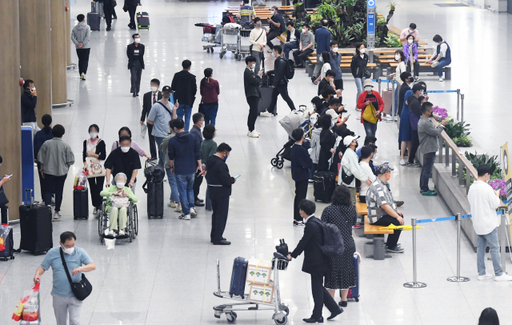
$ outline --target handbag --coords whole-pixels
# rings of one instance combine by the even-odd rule
[[[373,124],[376,124],[378,120],[378,118],[379,117],[375,116],[376,110],[372,104],[366,106],[362,118],[366,121]]]
[[[350,185],[353,181],[355,177],[354,175],[350,175],[350,177],[345,171],[345,169],[342,165],[341,169],[342,173],[342,180],[344,184]]]
[[[92,157],[86,157],[86,161],[88,173],[87,178],[103,177],[106,176],[106,170],[104,166],[104,161],[102,161],[96,158]]]
[[[363,69],[363,77],[367,79],[371,77],[371,73],[369,71],[365,66]]]
[[[204,115],[205,115],[205,111],[203,101],[202,103],[202,99],[201,98],[201,103],[200,103],[198,108],[198,112],[203,114]]]
[[[436,68],[438,66],[439,62],[440,61],[434,61],[431,66],[432,68]]]
[[[82,274],[82,279],[78,282],[72,282],[72,280],[66,263],[64,258],[64,254],[62,248],[59,249],[62,262],[69,282],[73,293],[78,300],[82,301],[86,299],[90,295],[92,291],[92,286],[83,273]]]
[[[2,185],[0,188],[0,206],[3,206],[9,203],[9,201],[6,196],[5,193],[4,187]]]

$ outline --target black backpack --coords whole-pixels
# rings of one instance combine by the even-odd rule
[[[285,73],[285,77],[288,79],[292,79],[294,76],[295,68],[294,63],[293,61],[289,59],[285,59],[286,63]]]
[[[282,255],[285,256],[287,256],[289,253],[288,245],[286,244],[284,239],[280,239],[280,244],[276,246],[276,251]]]
[[[332,257],[336,257],[342,255],[345,249],[344,244],[343,237],[341,233],[339,228],[335,225],[330,223],[322,222],[322,225],[324,237],[324,245],[320,247],[325,256]]]
[[[144,172],[146,179],[147,182],[156,183],[162,182],[165,176],[165,172],[164,168],[159,165],[158,164],[158,160],[154,159],[156,160],[150,160],[146,161],[145,168]]]

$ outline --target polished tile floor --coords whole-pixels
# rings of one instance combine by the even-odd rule
[[[95,289],[82,306],[81,324],[225,324],[227,319],[214,319],[212,307],[224,302],[212,295],[217,286],[216,261],[221,261],[221,286],[227,289],[233,259],[238,256],[269,259],[279,239],[284,237],[291,247],[300,239],[303,230],[292,227],[293,184],[288,162],[283,170],[271,169],[270,160],[286,141],[286,134],[277,121],[289,110],[281,99],[278,104],[279,116],[275,118],[258,118],[257,129],[263,135],[258,140],[246,137],[246,119],[248,110],[243,91],[243,63],[235,61],[229,53],[225,59],[202,51],[201,29],[192,25],[197,22],[219,22],[223,8],[238,2],[180,2],[168,0],[147,1],[143,4],[151,17],[151,30],[141,32],[142,43],[146,45],[146,68],[142,76],[142,89],[147,92],[150,78],[159,78],[164,85],[169,84],[184,58],[192,60],[192,72],[201,78],[204,68],[212,67],[221,89],[216,142],[228,142],[234,148],[228,162],[231,172],[243,175],[234,186],[228,225],[225,235],[233,244],[227,247],[212,246],[209,242],[210,214],[199,208],[199,217],[188,222],[178,220],[178,214],[167,208],[164,220],[148,220],[145,212],[146,198],[138,184],[140,223],[139,237],[132,244],[118,242],[114,250],[108,250],[99,243],[95,219],[72,221],[72,177],[81,165],[78,161],[70,172],[66,185],[62,222],[54,224],[54,243],[58,244],[58,235],[65,230],[74,230],[78,237],[77,244],[85,249],[96,263],[97,270],[87,275]],[[370,325],[405,324],[409,325],[476,324],[481,310],[490,306],[496,308],[504,324],[512,319],[512,287],[509,283],[479,282],[476,278],[476,255],[464,237],[462,244],[462,275],[471,277],[471,282],[458,284],[445,281],[456,271],[456,224],[446,222],[431,224],[418,231],[418,280],[428,283],[425,289],[405,289],[403,283],[412,280],[412,241],[410,232],[403,232],[401,240],[406,252],[383,261],[363,259],[361,266],[361,301],[351,303],[334,323]],[[473,126],[472,134],[477,140],[477,147],[498,154],[499,146],[511,138],[507,118],[497,118],[507,114],[506,78],[512,73],[506,54],[511,47],[512,16],[467,8],[441,8],[433,5],[434,1],[401,1],[390,24],[401,27],[416,21],[422,39],[430,40],[434,33],[442,34],[452,47],[452,80],[441,84],[435,78],[427,79],[429,89],[460,89],[466,94],[465,117]],[[126,14],[119,8],[112,32],[93,32],[91,56],[87,82],[80,81],[75,71],[68,71],[68,97],[76,102],[73,107],[54,109],[54,121],[66,127],[65,139],[74,149],[77,161],[81,158],[82,141],[87,137],[87,127],[94,122],[100,126],[100,134],[109,144],[115,140],[119,127],[126,125],[132,129],[135,141],[148,148],[147,140],[141,138],[139,128],[141,101],[129,94],[129,73],[126,67],[125,47],[131,41]],[[381,123],[378,130],[379,161],[389,161],[396,166],[391,183],[394,195],[407,203],[402,208],[407,219],[448,216],[450,212],[440,197],[423,198],[418,193],[419,170],[398,167],[397,130],[395,124]],[[19,298],[29,287],[35,270],[44,257],[21,252],[14,261],[0,262],[0,324],[7,324]],[[302,256],[281,275],[282,298],[290,307],[290,324],[302,324],[302,318],[310,315],[312,307],[309,278],[300,271]],[[296,104],[307,104],[317,91],[305,75],[299,70],[290,84],[290,93]],[[51,274],[44,274],[42,281],[42,313],[44,324],[54,324],[51,295]],[[355,87],[351,78],[345,77],[345,101],[352,115],[348,126],[360,135],[365,134],[354,110]],[[272,324],[272,312],[238,312],[238,324]],[[449,95],[435,95],[431,100],[455,114],[457,100]],[[72,1],[71,16],[89,11],[89,0]],[[365,240],[356,237],[357,249],[362,252]],[[20,228],[15,225],[15,241],[19,244]],[[326,205],[318,204],[318,216]],[[312,198],[312,186],[307,196]]]

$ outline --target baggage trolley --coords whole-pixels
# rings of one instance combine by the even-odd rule
[[[274,251],[274,256],[272,260],[272,269],[273,277],[271,282],[274,286],[274,291],[273,298],[271,303],[265,303],[250,301],[248,299],[249,295],[245,294],[243,298],[238,296],[231,297],[228,291],[221,291],[220,284],[220,263],[217,259],[217,281],[218,287],[217,291],[213,293],[214,296],[225,299],[229,299],[240,302],[213,306],[215,318],[220,318],[222,314],[225,314],[228,323],[233,323],[237,320],[237,315],[236,311],[249,311],[272,310],[274,311],[272,318],[276,324],[281,325],[287,324],[288,320],[289,309],[287,305],[281,302],[279,282],[279,271],[285,271],[290,261],[283,255]]]
[[[251,43],[250,42],[250,37],[251,29],[241,29],[240,32],[240,47],[239,52],[240,56],[239,58],[240,60],[246,56],[247,56],[251,55],[250,50]]]
[[[222,25],[213,25],[205,23],[196,23],[195,26],[203,28],[203,32],[202,41],[208,43],[208,44],[203,45],[203,49],[208,53],[214,53],[214,47],[221,46],[221,42],[222,34],[221,35]]]
[[[228,23],[223,26],[222,30],[221,47],[221,51],[219,55],[221,59],[225,56],[226,52],[231,51],[234,55],[236,60],[241,60],[240,53],[240,35],[241,25],[234,23]]]

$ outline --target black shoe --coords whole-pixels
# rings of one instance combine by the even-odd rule
[[[347,307],[347,301],[340,301],[339,304],[339,306],[343,307]]]
[[[195,206],[199,206],[200,207],[205,206],[205,204],[199,200],[196,200],[194,204]]]
[[[323,317],[318,318],[320,319],[308,318],[304,318],[303,321],[307,323],[323,323]]]
[[[305,225],[303,221],[298,221],[294,220],[293,223],[294,226],[302,227],[306,226]]]
[[[111,27],[107,27],[106,30],[107,31],[111,31]]]
[[[231,243],[231,242],[224,239],[222,240],[217,242],[213,242],[213,245],[230,245]]]
[[[111,19],[117,19],[117,16],[115,16]]]
[[[133,93],[133,97],[136,97],[136,93]]]
[[[404,201],[396,201],[396,205],[397,207],[401,207],[404,203]]]
[[[341,308],[339,308],[339,310],[333,313],[331,313],[331,314],[327,319],[327,320],[331,320],[335,318],[337,316],[343,312],[343,309]]]
[[[204,200],[197,198],[196,201],[200,201],[200,202],[204,203]]]

